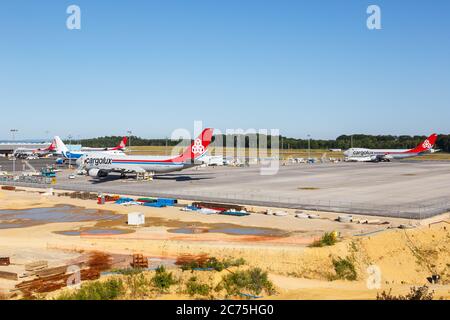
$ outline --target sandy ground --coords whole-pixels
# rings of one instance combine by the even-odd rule
[[[290,216],[279,217],[256,214],[245,217],[234,217],[183,212],[178,208],[125,207],[112,204],[100,206],[91,200],[72,199],[67,197],[45,196],[29,191],[23,192],[0,191],[0,209],[21,209],[52,206],[64,204],[114,211],[120,214],[136,211],[143,212],[149,222],[147,226],[135,229],[130,233],[118,235],[68,236],[54,233],[58,231],[84,229],[96,226],[129,229],[123,219],[112,222],[89,222],[52,223],[23,228],[0,229],[0,256],[9,256],[18,264],[43,259],[56,263],[74,258],[79,251],[99,250],[112,253],[127,254],[139,252],[149,256],[174,258],[183,254],[207,254],[218,257],[243,257],[251,266],[258,266],[268,271],[279,292],[274,298],[289,299],[371,299],[376,297],[376,292],[392,288],[394,293],[406,293],[412,285],[426,285],[426,278],[435,272],[442,276],[441,285],[433,285],[437,297],[450,298],[450,244],[449,224],[442,222],[428,226],[429,223],[450,219],[448,214],[421,221],[418,228],[405,230],[393,229],[364,236],[356,235],[386,229],[386,225],[365,225],[353,223],[344,224],[333,221],[338,215],[327,213],[319,213],[323,219],[297,219],[289,209]],[[285,236],[238,236],[219,233],[177,234],[166,232],[171,228],[182,225],[206,226],[225,223],[248,227],[269,228],[285,231]],[[332,258],[353,256],[358,272],[358,281],[328,281],[333,271]],[[324,232],[338,230],[343,237],[342,241],[332,247],[308,248],[308,244]],[[374,264],[381,268],[381,289],[367,289],[367,266]],[[419,222],[394,219],[382,219],[389,221],[391,226]],[[7,289],[13,285],[12,281],[0,280],[0,288]],[[257,212],[264,208],[252,208]]]

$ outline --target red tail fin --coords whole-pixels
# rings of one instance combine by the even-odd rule
[[[56,142],[57,141],[53,140],[49,147],[48,147],[42,150],[45,151],[54,151],[56,147]]]
[[[128,137],[123,137],[123,138],[119,144],[114,148],[111,149],[114,150],[119,150],[124,149],[126,148],[127,140],[128,142]]]
[[[211,143],[214,129],[210,128],[205,128],[202,132],[180,156],[176,157],[173,161],[178,161],[182,162],[196,159],[203,155],[206,151],[210,143]]]
[[[417,153],[424,152],[432,148],[436,142],[437,136],[437,134],[433,134],[429,136],[429,137],[416,147],[408,151],[410,153]]]

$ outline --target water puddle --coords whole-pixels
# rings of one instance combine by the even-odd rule
[[[6,223],[0,222],[0,229],[5,229],[21,227],[22,225],[19,223]]]
[[[269,229],[255,228],[224,228],[222,229],[213,229],[209,230],[209,232],[214,233],[222,233],[234,235],[262,235],[267,236],[274,235],[274,230]]]
[[[55,232],[55,233],[63,235],[74,236],[95,235],[116,235],[130,233],[130,231],[118,229],[88,229],[84,230],[75,230],[61,231]]]
[[[264,236],[282,236],[287,233],[281,230],[267,228],[247,227],[233,226],[223,225],[223,226],[214,224],[212,228],[187,227],[170,229],[167,231],[171,233],[186,234],[190,234],[213,233],[219,233],[233,235],[241,235]]]
[[[81,207],[66,205],[58,205],[60,206],[41,208],[34,208],[19,210],[0,210],[0,229],[18,228],[51,223],[92,221],[97,221],[95,227],[77,230],[70,230],[58,231],[54,233],[68,236],[99,235],[117,235],[134,232],[133,230],[114,228],[121,225],[126,225],[126,215],[117,214],[111,211],[95,209],[88,209]],[[179,234],[191,234],[214,233],[227,234],[231,235],[277,237],[289,236],[289,234],[282,230],[269,228],[249,227],[234,224],[220,223],[216,223],[210,224],[198,222],[188,222],[173,220],[167,220],[163,218],[152,217],[147,219],[145,226],[150,227],[160,226],[169,227],[168,232]]]
[[[41,208],[35,208],[16,210],[0,210],[0,229],[17,228],[44,224],[49,223],[73,222],[92,221],[117,220],[123,217],[122,215],[116,214],[110,211],[93,209],[88,209],[81,207],[66,205],[60,205],[60,206]]]
[[[171,233],[188,234],[196,234],[207,233],[210,231],[206,228],[201,228],[189,227],[185,227],[187,228],[182,228],[168,229],[167,231]]]

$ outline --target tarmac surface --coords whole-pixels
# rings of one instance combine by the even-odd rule
[[[59,189],[145,196],[172,197],[189,200],[210,201],[287,208],[310,209],[324,211],[397,217],[416,219],[425,218],[449,211],[450,205],[450,162],[424,161],[406,161],[386,163],[350,163],[300,164],[280,166],[278,173],[274,175],[261,175],[259,166],[244,167],[214,167],[196,168],[178,172],[156,176],[153,181],[137,181],[132,178],[120,179],[119,175],[113,174],[103,179],[81,176],[71,179],[67,178],[72,171],[65,170],[58,174],[57,183],[54,188]]]
[[[35,171],[40,171],[41,169],[51,165],[55,165],[56,158],[41,158],[43,159],[29,160],[16,159],[15,164],[16,171],[24,171],[32,169],[27,165],[27,163],[37,170]],[[2,157],[0,160],[0,171],[12,172],[14,165],[14,161]]]

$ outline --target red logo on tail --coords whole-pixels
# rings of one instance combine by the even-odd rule
[[[205,150],[205,148],[203,147],[201,139],[197,138],[194,142],[194,144],[191,149],[192,149],[192,153],[197,154],[203,154]]]

